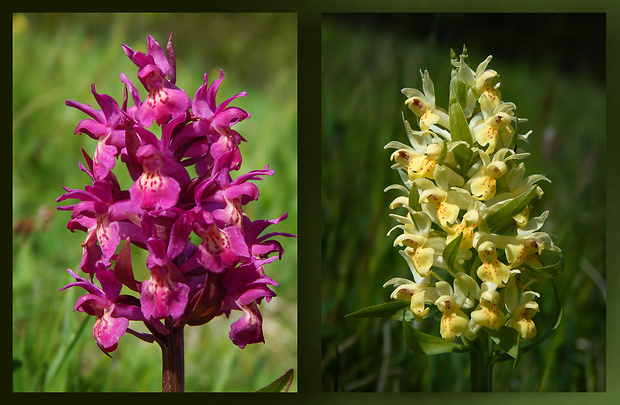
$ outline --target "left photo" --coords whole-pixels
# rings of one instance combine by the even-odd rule
[[[129,14],[131,13],[13,14],[13,136],[12,140],[13,200],[13,302],[13,392],[297,392],[297,15],[292,13]]]

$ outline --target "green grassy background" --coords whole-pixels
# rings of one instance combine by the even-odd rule
[[[606,167],[605,14],[426,14],[368,15],[324,15],[322,27],[322,302],[322,386],[325,391],[432,391],[460,392],[469,390],[468,355],[421,356],[406,350],[399,322],[369,319],[344,319],[345,315],[361,308],[389,301],[390,289],[380,287],[391,277],[408,277],[410,272],[386,233],[394,224],[388,206],[395,195],[381,191],[388,185],[401,182],[396,171],[390,169],[390,151],[382,147],[392,139],[407,143],[400,112],[414,124],[415,117],[404,105],[403,87],[422,88],[419,70],[427,69],[435,84],[438,105],[447,108],[451,47],[458,53],[466,44],[472,69],[491,53],[494,57],[489,67],[500,73],[502,100],[515,102],[518,115],[530,119],[519,127],[520,134],[533,129],[529,144],[523,147],[532,154],[526,161],[526,174],[543,173],[553,182],[541,184],[545,193],[535,211],[551,210],[544,228],[562,249],[567,269],[557,280],[565,313],[560,327],[546,342],[525,356],[520,368],[514,370],[508,361],[494,367],[494,391],[606,391]],[[552,321],[544,316],[552,310],[553,301],[549,285],[539,286],[541,313],[535,318],[541,331]]]
[[[124,54],[121,43],[146,53],[146,37],[150,33],[164,48],[170,32],[174,32],[175,52],[177,60],[177,85],[192,97],[207,72],[211,83],[224,68],[225,77],[218,94],[218,103],[245,89],[249,97],[236,99],[234,104],[251,113],[251,118],[234,127],[249,141],[241,146],[244,159],[241,174],[268,165],[276,174],[259,182],[260,198],[246,207],[251,219],[275,218],[288,211],[290,217],[272,230],[297,234],[297,64],[296,15],[290,14],[13,14],[13,265],[13,391],[161,391],[161,356],[159,347],[127,335],[122,338],[112,360],[99,351],[92,337],[93,318],[71,311],[80,291],[74,288],[61,293],[57,290],[72,280],[65,268],[78,270],[84,233],[72,233],[64,227],[71,214],[56,210],[56,198],[63,193],[61,185],[81,189],[90,179],[76,167],[83,147],[92,155],[96,142],[88,137],[72,135],[77,123],[88,116],[64,105],[66,99],[95,104],[89,86],[94,82],[98,91],[122,100],[123,88],[118,75],[123,72],[138,86],[144,99],[145,93],[136,76],[137,68]],[[186,327],[186,391],[252,391],[264,386],[292,368],[297,371],[297,240],[280,238],[285,250],[284,259],[268,266],[267,273],[281,285],[275,288],[278,297],[262,307],[266,343],[239,349],[228,339],[230,324],[239,317],[238,312],[229,320],[222,316],[202,327]],[[297,390],[297,375],[290,390]]]

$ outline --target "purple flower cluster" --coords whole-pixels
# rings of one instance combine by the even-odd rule
[[[267,228],[286,218],[287,213],[276,219],[251,221],[242,209],[244,205],[258,198],[258,187],[252,182],[274,173],[267,167],[232,178],[229,172],[239,170],[242,159],[238,144],[245,139],[231,127],[250,116],[244,110],[228,105],[236,98],[247,94],[242,92],[217,105],[216,95],[223,78],[223,73],[209,85],[206,74],[193,99],[175,85],[175,63],[171,35],[167,45],[167,55],[154,38],[148,36],[148,53],[141,53],[123,44],[124,52],[138,68],[138,78],[149,94],[143,101],[136,87],[124,74],[120,74],[125,90],[121,106],[111,96],[97,93],[93,84],[92,93],[101,110],[68,99],[67,105],[78,109],[90,116],[79,123],[74,133],[85,134],[98,141],[92,157],[82,150],[86,165],[79,163],[79,168],[91,177],[93,183],[82,190],[63,187],[66,192],[57,201],[72,199],[79,202],[58,209],[73,211],[67,229],[85,231],[80,268],[87,275],[83,277],[68,269],[75,280],[60,290],[79,285],[88,292],[77,300],[74,309],[96,317],[94,339],[105,354],[115,350],[121,336],[127,332],[151,342],[169,333],[169,327],[201,325],[222,314],[229,316],[232,310],[242,311],[243,316],[232,324],[229,336],[240,349],[251,343],[263,342],[262,317],[258,306],[264,298],[267,302],[276,295],[269,287],[279,285],[265,274],[263,266],[283,256],[282,244],[270,238],[277,235],[294,236],[286,233],[263,233]],[[149,251],[146,265],[151,277],[141,282],[135,279],[131,259],[131,245]],[[123,189],[113,171],[120,157],[134,183],[127,189]],[[142,321],[151,333],[139,333],[129,328],[129,321]],[[162,133],[159,138],[150,130],[154,121]],[[190,165],[194,168],[195,178],[187,170]],[[128,107],[129,96],[134,104]]]

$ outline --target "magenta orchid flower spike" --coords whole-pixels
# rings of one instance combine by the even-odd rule
[[[64,188],[66,192],[56,201],[77,200],[74,204],[58,207],[72,213],[66,228],[85,232],[80,269],[86,276],[67,270],[75,281],[62,288],[81,287],[86,293],[77,300],[74,309],[96,317],[93,333],[96,344],[107,355],[116,350],[122,335],[129,333],[147,342],[157,342],[162,348],[164,365],[163,387],[164,391],[183,390],[183,327],[202,325],[219,315],[232,316],[235,310],[241,314],[231,325],[229,336],[233,343],[243,349],[249,344],[264,342],[260,304],[276,296],[272,288],[279,285],[264,272],[268,264],[282,257],[283,247],[274,237],[295,235],[275,232],[263,233],[267,228],[285,219],[287,214],[272,220],[251,220],[244,211],[244,206],[260,196],[256,182],[275,173],[267,167],[231,178],[231,171],[239,171],[242,161],[239,145],[245,139],[231,127],[251,115],[240,108],[229,105],[237,98],[247,96],[244,91],[217,105],[216,96],[223,78],[223,72],[209,85],[206,73],[192,100],[176,83],[175,61],[171,35],[165,52],[152,36],[148,36],[147,53],[138,52],[123,44],[123,51],[138,68],[137,78],[149,94],[143,101],[137,88],[125,74],[119,76],[126,89],[120,104],[112,96],[97,93],[92,83],[91,90],[99,109],[69,99],[66,103],[91,117],[80,121],[75,134],[85,134],[97,141],[92,157],[83,149],[85,163],[78,166],[93,181],[83,189]],[[150,275],[148,279],[137,280],[134,275],[131,253],[131,245],[149,252],[145,265]],[[119,160],[134,181],[129,185],[121,185],[114,173]],[[130,321],[142,322],[151,333],[139,333],[132,329]],[[160,128],[161,136],[151,133],[153,122]],[[195,176],[187,170],[191,165]]]

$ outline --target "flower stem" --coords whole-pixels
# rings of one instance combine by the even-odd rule
[[[472,342],[473,345],[476,350],[470,352],[470,364],[471,392],[492,392],[492,366],[489,361],[489,337],[484,331],[480,331],[478,338]]]
[[[162,392],[184,392],[184,347],[183,326],[177,327],[170,325],[166,325],[170,331],[159,343],[162,351]]]

